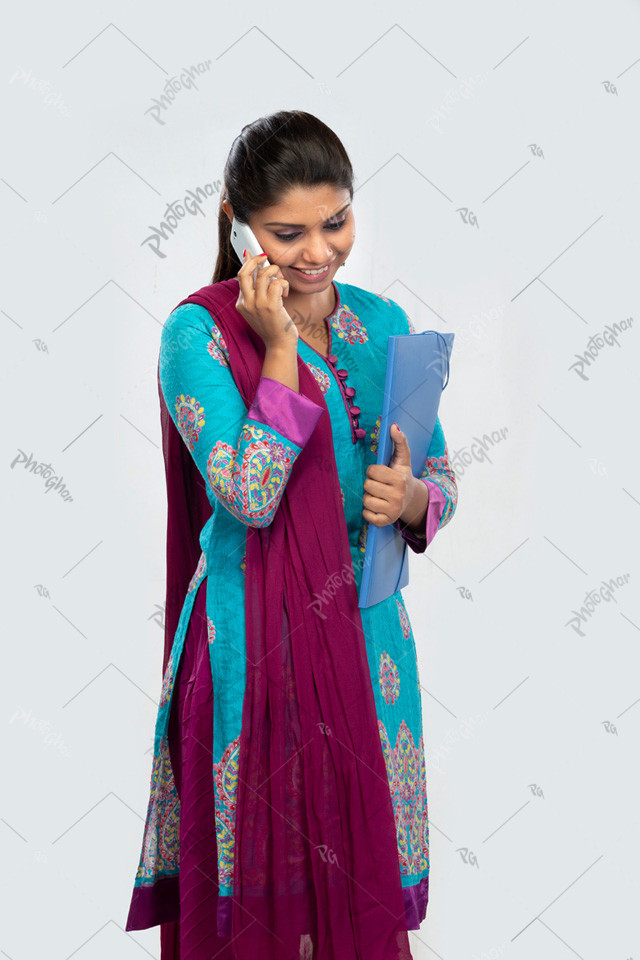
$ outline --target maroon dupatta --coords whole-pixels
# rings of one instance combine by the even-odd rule
[[[299,960],[301,934],[311,936],[314,960],[410,960],[394,814],[380,736],[334,452],[330,418],[321,389],[305,363],[298,356],[299,392],[325,408],[293,468],[271,525],[246,529],[245,608],[247,677],[242,716],[235,820],[231,947],[235,960]],[[211,512],[202,478],[159,393],[168,497],[167,589],[165,664],[186,591],[200,554],[199,533]],[[264,342],[235,307],[240,283],[234,278],[204,287],[178,304],[198,303],[209,311],[227,344],[231,374],[247,408],[251,406],[261,375],[265,351]]]

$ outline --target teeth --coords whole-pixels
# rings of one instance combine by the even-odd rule
[[[306,274],[311,275],[315,275],[320,274],[324,272],[329,268],[325,267],[319,270],[302,270],[299,272],[303,272]]]

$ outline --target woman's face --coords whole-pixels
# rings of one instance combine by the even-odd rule
[[[324,290],[330,285],[338,269],[347,258],[355,240],[355,223],[349,191],[328,184],[312,187],[292,186],[278,204],[263,209],[252,216],[249,225],[271,264],[277,264],[290,285],[290,292],[310,293]],[[305,270],[322,270],[317,274],[308,274]]]

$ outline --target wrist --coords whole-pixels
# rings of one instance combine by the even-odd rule
[[[271,357],[278,356],[289,356],[297,353],[298,338],[289,337],[276,340],[265,342],[265,347],[266,355]]]
[[[429,491],[427,485],[415,477],[412,477],[411,490],[408,506],[398,519],[402,526],[409,528],[412,532],[418,532],[424,527],[429,500]]]

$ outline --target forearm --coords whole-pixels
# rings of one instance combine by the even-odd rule
[[[278,381],[299,393],[299,382],[297,358],[297,340],[291,340],[271,345],[267,345],[262,370],[262,375]]]
[[[173,312],[163,327],[159,363],[163,399],[207,486],[208,494],[213,495],[239,520],[247,526],[258,527],[271,523],[296,459],[310,436],[325,408],[299,392],[297,368],[297,340],[289,350],[281,346],[267,351],[264,368],[248,410],[233,379],[224,337],[212,335],[210,314],[198,305],[186,304]]]

